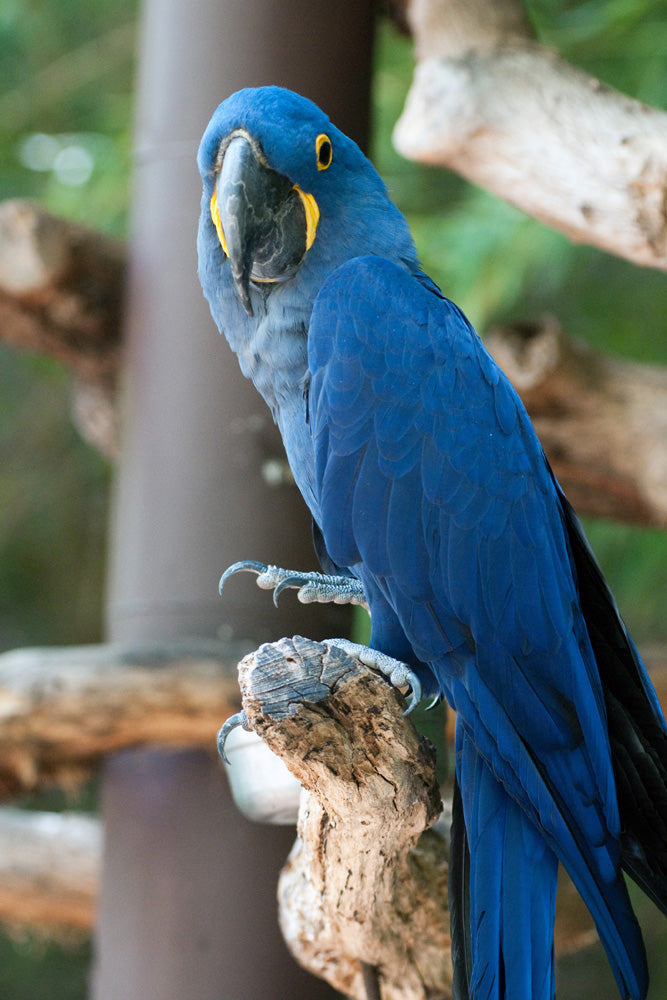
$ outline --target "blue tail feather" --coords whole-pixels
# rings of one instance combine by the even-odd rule
[[[528,798],[507,758],[498,757],[498,744],[480,725],[471,736],[459,718],[457,725],[457,775],[460,783],[471,857],[470,898],[472,937],[474,948],[470,995],[475,1000],[532,1000],[553,997],[553,975],[548,973],[553,937],[553,904],[556,880],[556,851],[592,914],[622,996],[640,1000],[647,994],[648,978],[643,942],[620,871],[612,881],[603,881],[585,845],[578,842],[577,835],[537,772],[525,759],[521,778],[534,788]],[[493,768],[488,764],[493,751]]]
[[[554,993],[553,932],[557,874],[557,859],[537,830],[495,777],[461,726],[457,746],[457,764],[470,850],[470,918],[472,927],[473,959],[470,994],[475,1000],[504,1000],[508,997],[551,1000]]]

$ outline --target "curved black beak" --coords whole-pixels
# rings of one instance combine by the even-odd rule
[[[246,312],[252,317],[253,310],[250,298],[250,282],[271,283],[286,281],[296,273],[311,243],[306,208],[305,196],[288,178],[267,166],[247,136],[239,133],[233,136],[225,151],[215,188],[220,227],[218,231],[224,249],[230,260],[233,279]]]

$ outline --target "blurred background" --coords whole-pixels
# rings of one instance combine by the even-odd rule
[[[641,361],[667,364],[664,275],[637,267],[590,248],[573,246],[563,237],[444,170],[410,164],[394,153],[390,136],[408,90],[413,67],[412,44],[384,19],[380,20],[375,57],[372,158],[411,225],[424,268],[463,309],[482,333],[498,322],[556,314],[567,332],[605,351]],[[130,186],[137,5],[133,0],[2,0],[0,14],[0,198],[31,197],[50,210],[116,237],[125,238]],[[110,466],[79,437],[69,417],[69,375],[58,364],[14,351],[0,342],[0,650],[29,645],[76,644],[101,641]],[[667,14],[664,0],[535,0],[526,4],[540,40],[607,84],[650,104],[665,107]],[[587,520],[586,529],[630,629],[638,642],[667,639],[664,604],[667,593],[667,542],[662,532]],[[0,937],[0,1000],[82,1000],[86,995],[90,944],[79,941],[50,942],[11,929]],[[20,804],[58,809],[63,796],[55,792]],[[95,809],[94,784],[81,792],[80,808]]]

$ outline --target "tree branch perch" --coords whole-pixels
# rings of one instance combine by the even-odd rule
[[[249,722],[311,793],[302,798],[296,843],[280,881],[281,926],[296,959],[350,997],[365,998],[361,962],[378,968],[383,1000],[424,1000],[448,995],[450,981],[445,849],[437,834],[418,839],[437,819],[441,804],[432,753],[404,715],[404,701],[384,679],[344,653],[298,637],[263,646],[243,660],[238,668],[244,706]]]
[[[261,647],[240,661],[239,674],[243,705],[250,725],[304,785],[295,844],[279,881],[280,920],[285,940],[299,962],[348,996],[365,1000],[362,963],[378,969],[382,1000],[435,1000],[451,996],[451,973],[447,891],[447,832],[433,826],[441,806],[432,753],[404,713],[404,701],[384,678],[348,655],[298,636]],[[556,934],[556,955],[565,955],[589,946],[596,938],[591,919],[572,883],[565,876],[560,882]],[[667,652],[659,648],[647,651],[647,659],[660,699],[667,704]]]

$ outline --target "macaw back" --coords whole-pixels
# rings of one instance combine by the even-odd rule
[[[644,997],[648,982],[643,944],[622,877],[624,867],[663,910],[667,909],[667,728],[645,669],[623,625],[579,525],[549,468],[522,404],[458,308],[419,270],[409,232],[371,165],[313,104],[275,87],[237,93],[218,109],[201,143],[200,164],[204,186],[199,238],[200,276],[213,316],[275,415],[296,481],[316,522],[327,568],[339,567],[360,579],[371,611],[371,647],[409,664],[428,688],[445,697],[457,713],[455,836],[465,877],[452,878],[460,897],[452,900],[458,991],[479,1000],[549,1000],[553,995],[553,927],[557,862],[564,863],[595,919],[622,996]],[[260,230],[250,190],[281,199]],[[274,243],[277,268],[257,249]],[[225,156],[232,142],[241,172]]]

